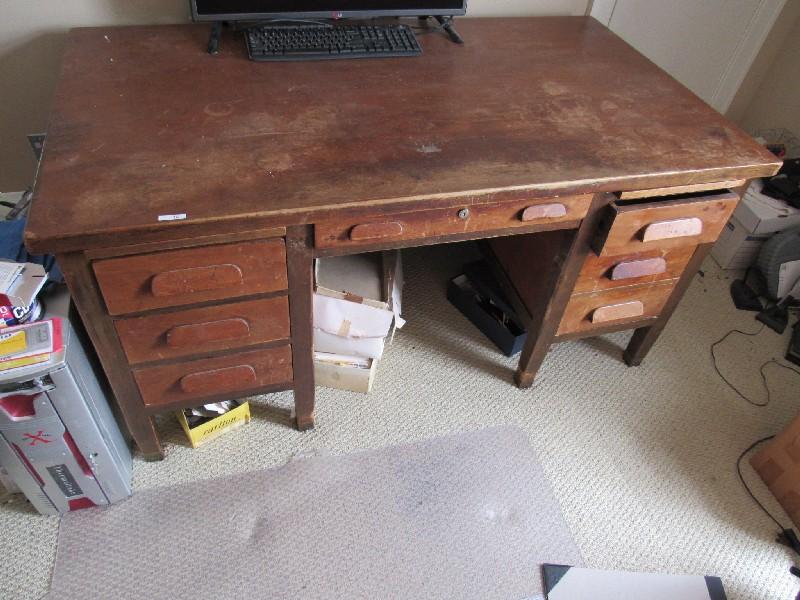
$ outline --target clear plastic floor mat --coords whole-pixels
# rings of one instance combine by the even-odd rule
[[[501,427],[340,456],[319,456],[295,460],[277,468],[135,493],[128,501],[108,508],[81,510],[62,518],[50,597],[62,600],[93,598],[219,600],[223,599],[444,598],[519,600],[542,598],[541,563],[581,565],[583,561],[525,433],[515,427]]]

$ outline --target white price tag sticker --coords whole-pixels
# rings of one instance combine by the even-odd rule
[[[188,217],[186,213],[182,213],[178,214],[158,215],[158,221],[169,221],[184,220]]]

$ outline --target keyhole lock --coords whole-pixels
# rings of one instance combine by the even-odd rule
[[[467,220],[470,216],[470,210],[467,208],[462,208],[457,214],[458,218],[463,220]]]

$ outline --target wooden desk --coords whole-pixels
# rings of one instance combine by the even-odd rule
[[[217,58],[204,53],[209,28],[195,25],[77,29],[69,36],[26,236],[30,251],[56,254],[134,438],[147,458],[163,456],[151,415],[219,398],[293,389],[298,428],[313,427],[312,266],[314,256],[485,238],[507,288],[527,317],[530,334],[517,375],[518,384],[529,386],[551,342],[623,328],[638,328],[625,356],[632,365],[642,361],[738,200],[727,190],[776,171],[780,163],[749,137],[591,18],[462,19],[463,48],[436,33],[419,37],[425,53],[419,58],[257,64],[247,60],[242,41],[227,37]]]

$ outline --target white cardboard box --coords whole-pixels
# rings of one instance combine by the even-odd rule
[[[315,352],[314,371],[316,385],[332,388],[367,393],[371,390],[379,361],[374,359],[344,356],[333,354]]]
[[[317,259],[315,266],[314,323],[314,349],[318,352],[379,359],[383,354],[384,341],[394,326],[401,328],[404,322],[400,316],[402,280],[402,271],[399,251]]]
[[[746,269],[756,261],[760,249],[764,242],[770,238],[772,234],[755,234],[750,232],[734,215],[723,229],[718,240],[712,248],[711,255],[722,269]]]
[[[755,262],[762,244],[775,233],[794,226],[800,226],[800,211],[784,202],[760,193],[763,186],[761,180],[754,180],[751,184],[711,251],[712,256],[723,269],[745,269]]]

